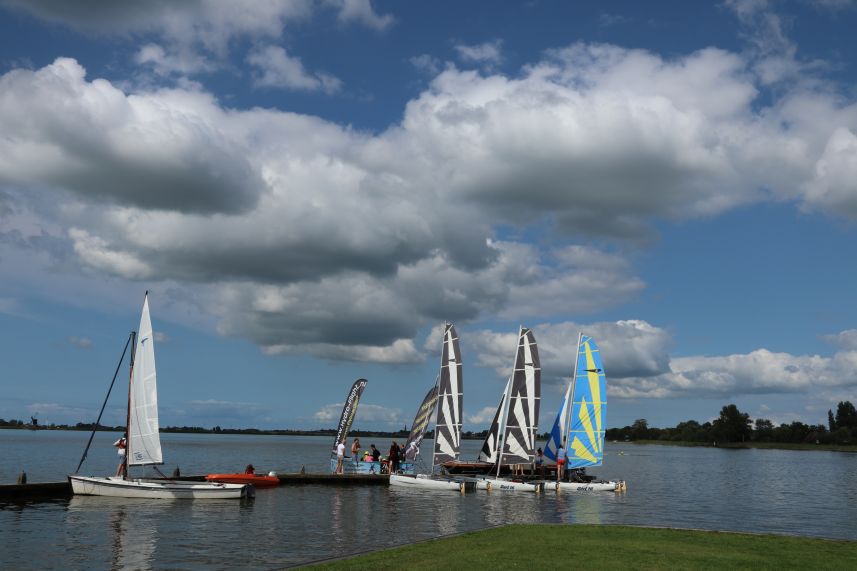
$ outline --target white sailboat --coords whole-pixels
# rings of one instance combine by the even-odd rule
[[[127,416],[127,439],[125,461],[125,477],[104,477],[72,475],[68,478],[74,494],[85,495],[139,498],[168,499],[208,499],[239,498],[254,495],[253,485],[241,484],[178,482],[169,480],[135,479],[128,478],[128,469],[132,466],[155,466],[163,464],[159,431],[156,371],[154,353],[154,339],[148,304],[148,292],[146,292],[141,317],[139,332],[131,334],[132,351]],[[86,457],[85,450],[81,463]]]
[[[513,374],[509,379],[494,421],[479,456],[481,462],[494,463],[496,471],[490,475],[478,477],[477,489],[482,489],[513,492],[522,491],[539,493],[543,488],[543,483],[518,481],[513,478],[500,478],[501,467],[519,464],[531,465],[535,456],[536,440],[540,402],[540,378],[541,372],[537,346],[532,329],[520,328]]]
[[[439,490],[446,490],[463,492],[474,485],[472,481],[446,477],[434,474],[435,467],[446,461],[457,459],[460,451],[462,410],[463,406],[463,387],[462,364],[458,337],[453,324],[446,324],[443,338],[440,373],[437,382],[437,392],[434,452],[432,458],[432,467],[431,474],[410,475],[406,474],[392,474],[389,481],[392,486]]]
[[[563,481],[552,484],[560,492],[625,491],[625,481],[598,481],[584,474],[586,468],[603,464],[607,398],[606,389],[606,378],[599,349],[591,337],[580,334],[578,339],[575,371],[557,415],[545,451],[546,458],[556,461],[559,446],[568,442],[566,470],[579,481]]]

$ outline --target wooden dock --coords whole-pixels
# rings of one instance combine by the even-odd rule
[[[278,474],[281,486],[309,485],[346,486],[388,485],[389,475],[363,474],[298,473]],[[60,499],[71,497],[72,493],[68,480],[60,482],[17,484],[0,485],[0,502],[7,502]],[[204,476],[184,476],[172,480],[189,481],[204,481]]]

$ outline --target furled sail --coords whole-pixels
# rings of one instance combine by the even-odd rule
[[[519,335],[519,339],[509,396],[500,464],[530,463],[534,457],[540,401],[540,365],[536,342],[532,329],[522,328]]]
[[[511,376],[506,385],[495,415],[478,456],[479,461],[494,463],[497,459],[497,453],[500,437],[502,430],[501,424],[504,417],[504,410],[511,382]]]
[[[583,335],[580,341],[572,401],[570,424],[569,428],[568,467],[575,468],[601,465],[603,459],[606,419],[606,379],[599,349],[591,337]]]
[[[446,324],[444,334],[441,361],[441,368],[438,383],[438,397],[433,464],[438,464],[458,458],[460,450],[460,440],[462,419],[463,397],[463,389],[462,366],[458,337],[453,325]]]
[[[340,442],[344,443],[353,422],[354,418],[360,398],[365,387],[368,382],[366,379],[358,379],[352,386],[349,392],[344,405],[338,426],[336,438],[333,445],[334,451]]]
[[[436,383],[428,392],[417,411],[405,448],[405,455],[406,459],[411,461],[415,460],[419,452],[419,448],[431,420],[431,417],[437,403],[438,387]]]
[[[148,302],[148,294],[145,295],[139,330],[137,336],[130,381],[127,436],[128,448],[128,464],[138,466],[163,464],[161,445],[159,435],[159,426],[156,369],[155,364],[153,331],[151,323]]]

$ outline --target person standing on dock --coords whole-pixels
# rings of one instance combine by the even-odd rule
[[[340,441],[337,445],[336,449],[337,457],[337,462],[335,472],[337,474],[343,474],[343,461],[344,457],[345,447],[344,441]]]
[[[397,472],[399,467],[399,448],[398,444],[393,440],[390,449],[388,453],[389,471],[390,474],[393,474]]]
[[[566,455],[565,444],[564,442],[557,448],[556,461],[556,470],[557,482],[562,481],[566,460]]]
[[[127,433],[124,433],[122,437],[117,440],[112,446],[117,447],[117,451],[120,461],[116,472],[116,476],[125,476],[126,472],[126,462],[125,462],[127,442]]]
[[[355,465],[357,465],[360,459],[359,455],[360,449],[360,443],[359,438],[355,437],[352,444],[351,449],[352,458]]]

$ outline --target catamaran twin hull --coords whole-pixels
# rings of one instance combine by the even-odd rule
[[[132,498],[161,499],[235,499],[255,496],[255,488],[250,484],[156,482],[141,480],[126,480],[116,477],[98,477],[68,476],[74,495],[87,495]]]
[[[622,492],[626,491],[626,486],[624,481],[610,481],[606,482],[559,482],[555,484],[546,483],[546,488],[554,486],[557,492],[596,492],[605,491]]]
[[[505,492],[524,492],[539,493],[543,491],[545,486],[543,482],[520,482],[508,480],[500,478],[477,478],[477,489],[490,491]]]
[[[435,478],[425,475],[418,475],[414,476],[394,474],[390,476],[389,482],[391,486],[436,490],[440,490],[453,491],[463,493],[474,488],[474,483],[460,480],[454,480],[442,478]]]

